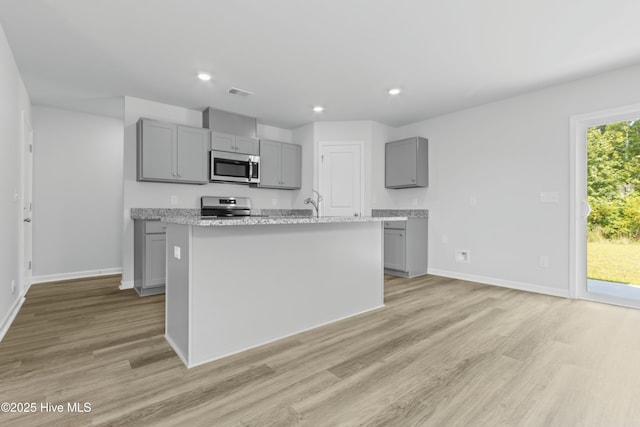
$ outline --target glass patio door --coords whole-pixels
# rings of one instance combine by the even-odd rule
[[[587,292],[596,299],[607,298],[621,299],[624,305],[640,302],[640,120],[632,119],[588,127],[586,131],[586,186],[587,192],[586,247]]]

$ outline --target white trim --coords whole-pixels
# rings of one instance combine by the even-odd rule
[[[133,289],[134,287],[134,281],[126,281],[122,280],[120,285],[119,288],[120,290]]]
[[[30,288],[32,281],[32,268],[25,276],[25,224],[24,220],[25,195],[28,193],[30,197],[30,201],[33,202],[33,148],[35,144],[34,131],[30,121],[25,110],[21,110],[21,175],[20,214],[18,218],[18,226],[20,238],[18,246],[18,269],[20,276],[19,283],[19,287],[23,295]],[[33,223],[31,223],[31,228],[30,261],[33,261]],[[28,162],[30,165],[30,170],[29,189],[25,181],[26,170]],[[26,140],[30,133],[31,139]],[[29,151],[28,144],[32,145]],[[31,218],[33,218],[33,212],[31,212]]]
[[[25,297],[23,296],[15,301],[12,307],[7,314],[0,325],[0,343],[8,331],[25,301]]]
[[[568,298],[570,297],[568,289],[557,289],[545,287],[529,283],[519,282],[500,279],[489,277],[473,275],[430,268],[428,270],[428,274],[469,281],[490,285],[537,293],[554,296]]]
[[[571,297],[575,298],[628,306],[627,303],[588,293],[587,288],[586,241],[586,218],[584,214],[587,190],[586,185],[586,169],[587,165],[586,140],[586,131],[590,127],[621,121],[636,119],[640,116],[640,103],[627,106],[578,115],[570,116],[570,207],[569,262],[570,272],[569,293]]]
[[[105,276],[109,275],[122,274],[122,268],[111,268],[105,269],[86,271],[56,274],[33,276],[31,282],[32,284],[39,283],[67,280],[90,277]]]

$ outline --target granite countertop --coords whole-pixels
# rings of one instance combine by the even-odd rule
[[[184,217],[166,217],[161,219],[163,222],[177,224],[200,226],[227,226],[250,225],[266,225],[289,224],[311,224],[334,223],[382,222],[385,221],[400,221],[409,219],[405,216],[381,217],[322,217],[318,218],[311,216],[275,216],[265,217],[253,216],[255,217],[229,218]]]
[[[131,208],[130,215],[133,220],[160,220],[168,218],[201,218],[201,209],[167,208]],[[312,211],[307,209],[251,209],[251,215],[263,217],[312,217]]]
[[[311,210],[301,209],[288,210],[266,209],[252,209],[250,217],[228,218],[220,218],[202,217],[199,209],[157,208],[131,208],[131,218],[135,220],[160,220],[167,223],[201,226],[222,226],[255,225],[299,224],[343,223],[366,222],[401,221],[417,217],[428,217],[428,210],[392,209],[374,209],[371,216],[349,217],[323,217],[317,218],[313,216]]]
[[[401,216],[411,218],[428,218],[428,209],[372,209],[372,217],[388,217]]]

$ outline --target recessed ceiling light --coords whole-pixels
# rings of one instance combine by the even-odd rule
[[[401,91],[401,89],[397,88],[393,88],[388,91],[388,93],[391,95],[398,95]]]
[[[211,80],[211,75],[207,73],[199,73],[198,76],[198,78],[204,81],[208,81]]]
[[[320,106],[314,106],[313,109],[313,111],[319,113],[323,111],[324,109],[324,107]]]

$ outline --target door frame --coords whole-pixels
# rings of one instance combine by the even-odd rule
[[[359,146],[360,152],[360,208],[358,214],[361,217],[363,212],[365,199],[365,145],[364,141],[320,141],[318,144],[318,159],[317,164],[318,176],[317,174],[318,184],[317,188],[321,195],[323,194],[322,181],[323,183],[323,161],[322,157],[324,148],[328,146],[344,146],[355,145]],[[321,215],[325,215],[323,211],[325,205],[321,205]]]
[[[570,116],[570,243],[570,276],[569,293],[571,298],[600,302],[629,307],[640,308],[640,301],[634,301],[605,295],[589,293],[587,289],[587,258],[586,221],[588,209],[587,200],[587,155],[586,132],[588,128],[614,122],[636,119],[640,117],[640,103],[626,106],[577,115]]]
[[[20,239],[19,240],[19,254],[18,258],[19,266],[19,295],[23,295],[27,292],[31,285],[33,273],[32,264],[27,275],[24,268],[26,261],[25,251],[26,229],[24,220],[25,214],[24,208],[25,204],[25,197],[30,194],[31,202],[33,201],[33,163],[34,139],[34,131],[27,115],[26,111],[22,110],[21,115],[21,186],[20,205],[19,226]],[[31,241],[28,250],[28,258],[32,263],[33,257],[33,221],[30,223],[31,229]],[[31,178],[26,182],[25,177],[28,172]],[[33,207],[31,207],[31,218],[33,219]],[[31,156],[30,161],[27,156]],[[28,166],[30,170],[26,170]]]

